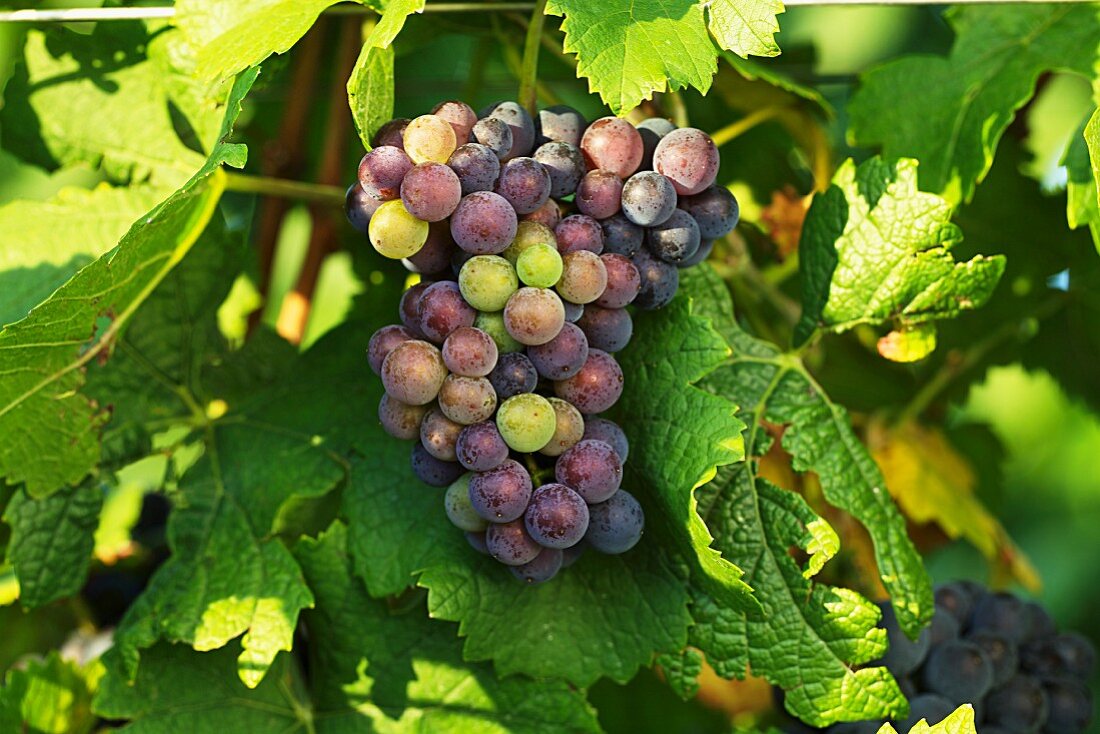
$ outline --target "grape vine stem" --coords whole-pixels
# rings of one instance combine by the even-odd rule
[[[337,186],[312,183],[226,171],[226,189],[230,191],[294,199],[319,204],[326,204],[334,206],[344,206],[345,190]]]
[[[538,95],[537,80],[538,61],[540,40],[544,24],[546,0],[538,0],[532,10],[531,19],[528,25],[525,38],[524,51],[520,73],[519,102],[533,117],[537,115],[537,99]]]
[[[757,110],[711,134],[711,137],[714,141],[715,145],[720,147],[760,124],[775,117],[786,108],[782,106],[771,106]]]

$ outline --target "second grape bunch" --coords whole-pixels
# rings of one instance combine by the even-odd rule
[[[633,495],[620,487],[629,444],[621,427],[599,415],[612,408],[623,391],[624,376],[612,355],[625,347],[634,333],[630,308],[657,309],[671,302],[679,286],[679,269],[704,261],[716,240],[737,226],[739,205],[727,189],[715,186],[720,154],[704,132],[652,118],[635,125],[610,116],[588,124],[576,110],[561,106],[542,110],[534,120],[517,102],[499,102],[476,113],[465,103],[448,100],[419,118],[392,120],[379,130],[347,195],[347,217],[381,255],[399,259],[421,279],[404,293],[398,308],[401,324],[383,327],[370,338],[367,357],[386,388],[378,412],[383,428],[397,438],[413,440],[412,469],[425,484],[447,488],[443,501],[446,514],[474,547],[510,567],[516,577],[531,584],[548,581],[589,547],[603,553],[624,553],[640,541],[645,513]]]

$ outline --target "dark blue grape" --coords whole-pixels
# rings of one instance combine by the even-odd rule
[[[1083,680],[1089,679],[1095,666],[1096,652],[1092,643],[1077,633],[1064,633],[1026,643],[1021,650],[1021,664],[1028,672],[1042,677],[1073,676]]]
[[[543,548],[535,559],[519,566],[513,566],[510,570],[517,579],[531,585],[543,583],[553,578],[563,566],[563,551],[555,548]]]
[[[702,239],[715,239],[723,237],[735,228],[739,219],[739,206],[734,196],[724,187],[712,186],[697,194],[681,198],[678,206],[696,219]]]
[[[604,502],[591,506],[589,527],[584,540],[598,551],[608,554],[621,554],[633,548],[640,539],[644,529],[644,513],[639,503],[630,493],[620,489]]]
[[[1087,730],[1093,715],[1093,701],[1091,691],[1079,680],[1065,678],[1042,681],[1049,704],[1047,719],[1043,729],[1044,734],[1079,734]]]
[[[646,245],[653,254],[664,261],[675,264],[690,258],[696,253],[701,243],[701,239],[698,226],[693,218],[683,210],[675,209],[670,217],[662,223],[646,230]]]
[[[1011,678],[1007,683],[992,691],[986,699],[985,721],[1004,728],[1010,732],[1025,734],[1038,731],[1049,714],[1049,702],[1047,694],[1038,680],[1028,675],[1018,674]],[[979,728],[984,733],[987,729],[983,726]]]
[[[936,605],[932,621],[928,629],[930,644],[935,646],[952,639],[957,639],[960,634],[960,626],[957,620],[952,616],[950,612]]]
[[[519,394],[533,392],[538,383],[538,372],[528,357],[521,353],[515,352],[500,355],[496,366],[490,374],[489,379],[497,395],[500,402]]]
[[[613,421],[603,418],[590,416],[585,418],[585,425],[583,440],[595,440],[602,441],[610,445],[618,455],[621,462],[625,464],[629,453],[629,442],[623,430]]]
[[[643,143],[643,155],[639,170],[653,169],[653,153],[661,138],[676,129],[675,124],[664,118],[649,118],[637,124],[637,128]]]
[[[1030,635],[1031,616],[1023,601],[1011,594],[1004,592],[998,592],[985,595],[976,602],[970,622],[970,631],[987,630],[1001,634],[1017,643],[1025,639]]]
[[[487,118],[477,121],[472,130],[472,134],[477,143],[483,145],[491,150],[497,158],[502,160],[507,158],[513,146],[513,134],[511,128],[505,121],[495,118]]]
[[[547,343],[528,347],[527,355],[539,375],[546,379],[557,380],[569,378],[581,370],[588,356],[589,346],[587,338],[581,328],[574,324],[566,322],[557,336]]]
[[[631,176],[623,185],[621,197],[623,215],[637,226],[650,227],[662,224],[671,217],[677,206],[677,195],[670,180],[655,171],[642,171]]]
[[[458,175],[462,196],[478,191],[492,191],[499,176],[501,167],[499,159],[490,147],[476,143],[467,143],[458,147],[451,155],[447,164]]]
[[[962,640],[953,640],[932,649],[929,653],[921,674],[921,680],[925,689],[939,694],[959,705],[979,700],[992,688],[994,675],[992,664],[982,648],[970,642]]]
[[[513,144],[506,158],[509,159],[529,155],[534,148],[535,138],[535,126],[530,114],[520,105],[513,101],[505,101],[491,105],[482,112],[481,116],[500,119],[507,123],[512,132]]]
[[[430,454],[420,442],[413,445],[411,456],[411,463],[414,474],[424,483],[437,487],[447,487],[465,473],[463,467],[456,462],[441,460]]]
[[[966,630],[977,598],[985,593],[982,589],[972,582],[962,581],[956,581],[937,586],[935,590],[935,600],[936,604],[951,613],[960,624],[961,629]]]
[[[589,304],[577,324],[584,333],[590,347],[611,353],[617,352],[626,347],[632,336],[632,319],[629,313],[624,309],[603,308]]]
[[[574,193],[581,179],[585,173],[585,165],[583,156],[576,146],[563,142],[552,142],[541,145],[535,152],[533,158],[543,165],[550,177],[551,183],[550,195],[555,198],[560,198]]]
[[[889,647],[880,662],[896,676],[906,675],[917,669],[924,660],[930,647],[928,631],[923,631],[915,642],[909,639],[899,626],[893,607],[888,601],[878,604],[883,615],[878,626],[886,630]]]
[[[446,221],[430,222],[428,238],[419,251],[401,261],[409,271],[439,279],[440,275],[448,272],[452,258],[458,250],[450,233],[449,225]]]
[[[480,532],[466,532],[465,537],[472,548],[479,553],[486,555],[490,555],[490,553],[486,543],[486,534],[484,530]]]
[[[993,668],[993,686],[999,686],[1004,684],[1016,674],[1019,663],[1018,652],[1015,643],[1002,635],[986,630],[979,630],[967,636],[967,640],[981,648],[986,654]]]
[[[530,537],[543,547],[562,549],[574,545],[584,537],[589,524],[589,509],[582,497],[573,490],[562,484],[551,483],[544,485],[535,491],[524,515],[524,522]]]
[[[633,304],[644,310],[656,310],[666,305],[675,297],[679,284],[679,275],[676,267],[654,256],[647,249],[640,249],[631,260],[639,271],[641,288]]]
[[[464,468],[477,472],[484,472],[496,468],[508,458],[509,450],[493,421],[487,421],[464,427],[458,437],[456,444],[456,458]]]
[[[708,259],[715,245],[716,240],[712,240],[702,239],[695,254],[676,264],[679,269],[683,269],[695,266]]]
[[[348,187],[345,197],[345,214],[350,224],[361,233],[366,234],[370,219],[383,201],[366,193],[357,181]]]
[[[605,252],[631,257],[642,247],[645,233],[644,229],[633,223],[620,212],[600,222],[603,234],[603,247]]]

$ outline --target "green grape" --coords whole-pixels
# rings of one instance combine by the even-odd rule
[[[457,142],[454,130],[448,122],[435,115],[422,115],[410,121],[403,134],[403,144],[405,152],[414,163],[432,162],[445,164],[457,146]]]
[[[474,511],[469,496],[469,484],[473,474],[466,473],[450,485],[445,493],[444,504],[446,513],[450,521],[459,529],[469,532],[477,532],[484,531],[489,523]]]
[[[369,239],[374,249],[384,256],[393,259],[402,259],[416,254],[426,242],[429,231],[428,222],[420,220],[409,213],[400,199],[394,199],[381,204],[372,217],[368,226]]]
[[[504,324],[503,311],[494,312],[479,312],[475,321],[475,327],[487,333],[494,341],[500,354],[520,352],[524,349],[524,345],[512,337],[508,332]]]
[[[498,429],[503,439],[513,450],[521,452],[532,452],[540,450],[548,444],[554,436],[557,426],[556,412],[548,400],[534,393],[523,393],[512,397],[504,401],[499,408],[496,419]]]
[[[513,265],[502,257],[494,255],[479,255],[471,258],[463,264],[458,277],[458,285],[463,297],[469,305],[480,311],[494,312],[502,310],[510,297],[520,287]]]
[[[556,248],[546,244],[538,243],[529,247],[521,253],[516,263],[516,271],[521,281],[528,286],[548,288],[556,284],[563,274],[563,260]]]
[[[519,257],[527,248],[537,244],[545,244],[557,250],[557,241],[553,230],[544,224],[533,221],[522,221],[518,224],[516,234],[508,248],[502,253],[514,266],[517,262]]]

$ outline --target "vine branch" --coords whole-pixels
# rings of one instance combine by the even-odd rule
[[[533,9],[526,33],[523,58],[520,72],[519,103],[534,117],[537,113],[537,99],[538,95],[537,80],[537,75],[539,48],[545,16],[545,10],[546,0],[538,0]]]

